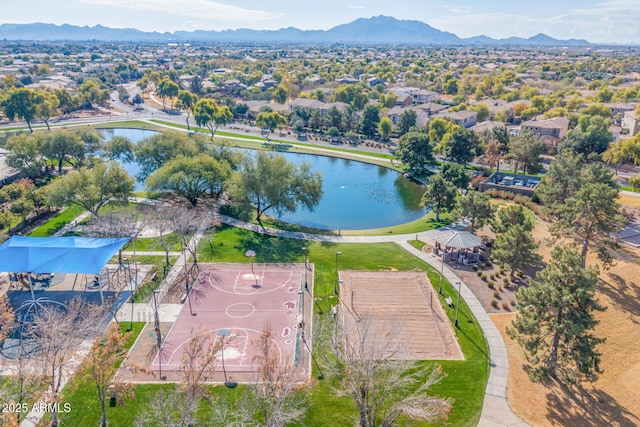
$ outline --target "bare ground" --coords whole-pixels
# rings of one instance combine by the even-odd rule
[[[600,322],[596,329],[596,334],[607,339],[599,348],[602,353],[602,374],[597,382],[579,387],[568,388],[556,383],[546,385],[530,383],[526,371],[527,363],[521,348],[505,334],[505,328],[510,325],[516,314],[492,314],[491,318],[503,335],[509,356],[510,368],[508,391],[508,401],[515,413],[533,426],[640,426],[640,348],[637,343],[640,335],[640,251],[624,245],[616,257],[618,263],[608,271],[601,271],[601,281],[597,296],[601,304],[607,307],[606,312],[596,313]],[[540,253],[548,261],[552,246],[545,240],[548,235],[547,225],[540,221],[533,234],[541,242]],[[596,264],[595,257],[589,256],[588,265]],[[640,198],[634,198],[630,200],[640,206]]]

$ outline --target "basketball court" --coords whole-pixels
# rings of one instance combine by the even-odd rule
[[[299,366],[304,365],[307,358],[301,324],[310,324],[304,311],[310,315],[311,309],[312,270],[305,273],[305,264],[235,264],[222,263],[203,265],[194,286],[177,319],[171,326],[163,342],[161,352],[155,355],[149,367],[154,371],[162,369],[163,373],[179,370],[183,352],[195,334],[208,334],[212,340],[223,340],[223,349],[217,356],[217,370],[221,372],[223,365],[227,373],[250,373],[254,367],[254,359],[257,352],[254,344],[264,328],[269,326],[274,333],[274,342],[279,350],[282,363],[290,361]],[[305,290],[305,279],[311,280]],[[307,300],[309,306],[307,311],[304,306]]]
[[[397,345],[405,348],[407,360],[463,360],[464,358],[456,338],[450,321],[447,317],[436,293],[425,272],[404,272],[340,271],[340,316],[352,316],[357,322],[366,317],[377,330],[383,331],[392,327],[397,329]]]

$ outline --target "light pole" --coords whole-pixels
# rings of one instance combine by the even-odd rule
[[[461,281],[459,281],[456,283],[458,286],[458,294],[457,298],[456,307],[455,324],[454,322],[455,327],[458,327],[458,315],[459,309],[460,295],[461,285]]]
[[[343,254],[339,250],[337,253],[336,251],[335,264],[335,273],[336,275],[334,285],[334,294],[337,295],[338,295],[338,286],[337,288],[339,278],[338,273],[338,257]]]
[[[187,248],[184,248],[183,253],[184,251],[185,277],[185,284],[187,296],[190,312],[191,315],[194,316],[194,314],[192,310],[192,306],[190,298],[189,279],[189,277],[187,269]]]
[[[444,258],[444,254],[445,253],[441,254],[441,268],[440,273],[439,290],[439,294],[442,295],[442,286],[443,274]]]
[[[236,384],[232,382],[229,382],[227,377],[225,364],[224,357],[224,337],[228,336],[230,335],[230,331],[226,329],[222,329],[218,331],[218,335],[221,339],[221,353],[222,365],[224,377],[225,378],[224,385],[229,388],[235,388]]]
[[[305,247],[300,248],[302,249],[302,250],[305,254],[305,276],[304,289],[308,291],[308,282],[307,278],[308,266],[308,249]]]
[[[162,375],[162,356],[161,352],[162,346],[162,337],[160,329],[159,315],[158,310],[158,300],[157,298],[160,291],[157,289],[153,291],[154,304],[155,308],[155,327],[157,342],[158,349],[159,371],[159,376],[160,380],[166,379]]]

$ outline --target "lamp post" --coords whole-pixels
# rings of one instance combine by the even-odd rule
[[[301,248],[305,255],[305,268],[304,266],[305,272],[305,276],[304,289],[308,291],[308,282],[307,278],[308,266],[308,251],[307,247],[303,247]]]
[[[162,356],[161,352],[162,346],[162,337],[160,329],[159,315],[158,310],[158,300],[157,298],[160,291],[157,289],[153,291],[154,304],[155,308],[155,329],[157,341],[158,349],[159,372],[159,376],[160,380],[165,380],[163,379],[167,378],[162,376]]]
[[[338,286],[337,288],[339,278],[338,273],[338,257],[343,254],[339,250],[337,253],[336,251],[335,264],[335,273],[336,275],[334,285],[334,294],[337,295],[338,295]]]
[[[187,248],[184,248],[183,253],[184,251],[185,271],[185,285],[190,312],[190,315],[194,316],[194,314],[192,310],[192,306],[190,298],[189,279],[189,275],[187,269]]]
[[[461,285],[461,281],[456,282],[456,283],[458,286],[458,294],[457,298],[456,307],[455,324],[454,322],[455,327],[458,327],[458,315],[459,309],[460,295]]]
[[[442,294],[442,286],[443,274],[444,258],[444,254],[441,254],[441,263],[440,276],[439,285],[439,289],[438,291],[441,296]]]

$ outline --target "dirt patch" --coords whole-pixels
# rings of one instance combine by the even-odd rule
[[[602,374],[597,382],[580,387],[568,388],[556,383],[546,385],[530,383],[526,371],[527,363],[521,348],[505,334],[505,327],[509,325],[516,314],[494,314],[490,316],[503,336],[508,352],[510,368],[507,396],[513,411],[530,424],[536,426],[631,426],[640,425],[640,349],[637,343],[640,336],[640,250],[624,246],[615,254],[616,264],[608,271],[601,270],[601,280],[597,293],[598,301],[608,309],[595,315],[600,322],[595,331],[597,336],[606,337],[606,342],[598,348],[602,353]],[[535,239],[541,242],[540,253],[547,262],[552,248],[546,239],[549,235],[546,223],[539,223],[534,231]],[[588,259],[588,265],[594,265],[597,261],[591,253]]]

